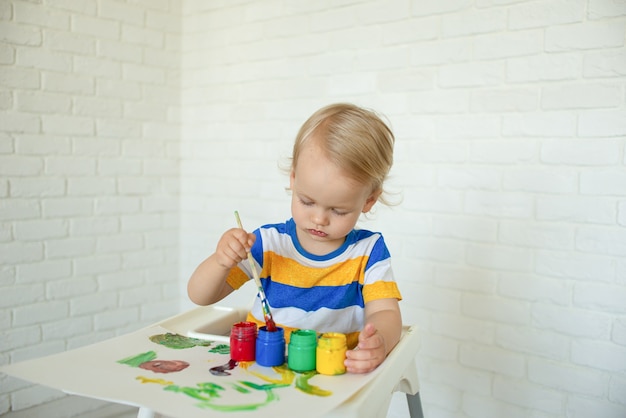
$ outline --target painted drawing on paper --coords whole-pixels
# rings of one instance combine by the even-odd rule
[[[184,328],[175,322],[171,328],[156,324],[134,332],[76,349],[12,365],[6,368],[14,376],[77,395],[144,407],[165,416],[187,418],[205,418],[208,412],[213,416],[222,416],[230,418],[247,418],[258,415],[269,416],[286,416],[285,411],[298,410],[298,418],[314,418],[335,409],[378,375],[377,370],[368,374],[346,374],[339,376],[324,376],[314,372],[296,373],[285,364],[274,367],[264,367],[253,361],[230,362],[229,346],[222,337],[212,341],[187,337],[173,330]],[[214,375],[209,371],[214,368],[221,368],[225,374]]]
[[[170,380],[140,376],[135,379],[143,384],[154,384],[162,386],[164,391],[182,394],[194,400],[197,407],[222,412],[245,411],[255,411],[281,399],[277,392],[281,390],[297,390],[308,395],[324,397],[331,396],[332,392],[311,384],[309,382],[317,372],[296,373],[288,368],[286,364],[272,368],[258,366],[253,362],[238,362],[231,359],[225,363],[212,367],[207,377],[215,376],[212,381],[204,381],[191,385],[177,384],[174,377]],[[229,345],[191,338],[171,333],[151,335],[149,341],[175,351],[197,347],[208,347],[207,362],[212,354],[221,356],[230,354]],[[177,373],[189,367],[189,362],[182,360],[171,360],[159,359],[156,351],[151,350],[118,360],[117,363],[150,371],[156,373]],[[259,382],[237,378],[231,379],[226,378],[237,366],[252,378],[257,378]],[[231,392],[236,396],[225,396]]]

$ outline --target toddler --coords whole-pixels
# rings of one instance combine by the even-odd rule
[[[265,225],[250,233],[238,228],[229,229],[221,237],[214,252],[197,267],[188,282],[188,295],[195,304],[204,305],[215,303],[240,287],[252,277],[246,254],[252,252],[275,323],[285,329],[286,338],[293,329],[315,329],[318,333],[339,332],[347,335],[349,349],[345,363],[348,373],[366,373],[379,366],[400,338],[402,323],[398,302],[401,296],[393,276],[388,249],[380,233],[354,228],[361,214],[369,212],[378,200],[386,204],[383,194],[383,184],[392,165],[394,137],[388,126],[372,111],[350,104],[333,104],[318,110],[303,124],[296,137],[290,167],[291,212],[292,218],[282,223]],[[257,297],[247,319],[265,326],[261,303]]]

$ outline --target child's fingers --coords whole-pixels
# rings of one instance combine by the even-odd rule
[[[380,336],[377,338],[377,330],[371,323],[367,323],[359,335],[357,348],[362,349],[375,348],[380,345],[381,341],[380,340]]]
[[[220,241],[217,246],[221,245],[224,250],[237,255],[241,258],[245,258],[250,247],[248,242],[249,238],[247,233],[241,229],[233,228],[225,233]]]
[[[361,361],[366,361],[371,359],[375,357],[376,356],[373,350],[356,348],[353,350],[348,350],[346,353],[346,358],[350,360]]]
[[[254,244],[256,240],[256,235],[253,233],[248,233],[247,239],[248,251],[250,250],[250,249]]]
[[[247,258],[247,255],[250,249],[249,241],[252,234],[248,234],[244,230],[237,228],[232,228],[224,233],[217,245],[216,253],[218,257],[219,264],[227,268],[232,268],[238,263]]]
[[[348,372],[353,373],[366,373],[376,368],[384,359],[384,354],[381,350],[359,349],[351,350],[346,353],[346,359],[344,363]]]
[[[378,362],[370,360],[371,361],[360,361],[346,362],[346,371],[349,373],[354,373],[356,374],[369,372],[375,369],[379,364]]]
[[[254,244],[257,236],[253,233],[248,233],[242,229],[237,228],[232,230],[232,234],[234,238],[238,241],[246,252],[249,252],[251,248]]]
[[[362,331],[360,332],[359,339],[364,338],[362,339],[366,339],[374,335],[377,331],[374,325],[370,323],[367,323],[364,327]]]
[[[365,373],[374,370],[384,360],[385,356],[384,343],[383,338],[374,325],[368,322],[364,327],[359,336],[358,346],[353,350],[347,351],[345,364],[348,372],[353,373]]]

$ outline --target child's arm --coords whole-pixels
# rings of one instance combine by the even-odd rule
[[[189,298],[195,303],[199,305],[208,305],[217,302],[225,297],[233,291],[232,287],[226,283],[226,279],[231,269],[236,266],[239,262],[247,258],[247,253],[255,242],[256,237],[253,233],[248,233],[240,228],[233,228],[224,233],[217,244],[216,251],[199,265],[189,279],[187,288]]]
[[[348,372],[355,373],[365,373],[373,370],[381,364],[389,353],[398,342],[400,338],[402,329],[402,321],[398,301],[392,298],[373,300],[365,305],[365,326],[359,336],[359,341],[356,349],[347,351],[345,364]]]

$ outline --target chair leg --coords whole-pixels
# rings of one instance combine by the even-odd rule
[[[138,413],[137,418],[155,418],[155,414],[154,413],[151,409],[143,407],[140,407],[138,411]]]
[[[418,392],[413,395],[408,393],[406,394],[409,411],[411,418],[424,418],[421,402],[420,394]]]
[[[165,418],[164,416],[148,408],[144,407],[140,407],[138,411],[138,413],[137,418]]]

